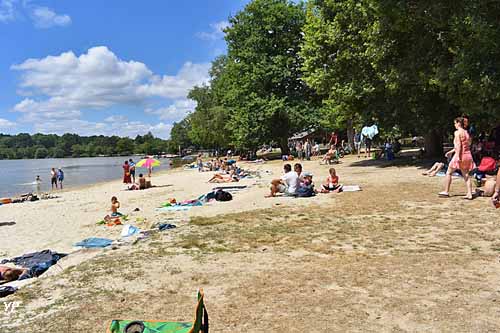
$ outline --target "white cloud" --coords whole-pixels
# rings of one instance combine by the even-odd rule
[[[0,0],[0,22],[7,23],[5,22],[11,21],[15,19],[14,0]]]
[[[85,109],[99,109],[117,105],[140,105],[146,102],[149,98],[156,97],[171,99],[185,98],[189,90],[194,86],[208,82],[208,76],[209,64],[194,64],[190,62],[185,63],[176,75],[170,76],[166,75],[162,76],[153,74],[144,63],[133,61],[125,61],[120,59],[105,46],[90,48],[87,53],[77,57],[72,51],[63,53],[58,56],[51,56],[41,59],[29,59],[21,64],[12,66],[12,70],[22,71],[22,78],[20,86],[24,93],[31,96],[39,96],[39,98],[27,98],[14,106],[13,111],[35,113],[42,112],[64,112]]]
[[[228,27],[229,27],[229,22],[225,21],[222,21],[210,24],[211,31],[207,32],[200,32],[196,34],[198,38],[203,39],[201,40],[215,41],[224,37],[224,32],[222,31]]]
[[[8,129],[16,126],[16,123],[13,122],[6,119],[4,119],[0,118],[0,129]]]
[[[181,120],[189,113],[193,111],[196,107],[196,102],[192,100],[186,99],[176,101],[172,104],[166,107],[157,109],[146,109],[146,113],[158,115],[161,120],[173,122],[177,122]]]
[[[121,115],[113,115],[104,119],[105,122],[108,122],[112,123],[119,122],[121,123],[129,121],[127,120],[129,119],[125,116]]]
[[[127,136],[133,138],[138,135],[143,135],[148,132],[152,132],[157,137],[166,139],[170,137],[170,133],[172,125],[161,122],[154,125],[136,121],[121,123],[115,123],[93,122],[77,119],[72,120],[65,120],[57,122],[46,122],[36,123],[34,126],[34,131],[41,133],[53,133],[57,134],[72,133],[76,133],[87,136],[96,135],[109,135]]]
[[[0,22],[5,23],[18,19],[30,18],[36,28],[44,29],[54,27],[62,27],[70,25],[72,21],[70,16],[66,14],[57,14],[53,9],[42,6],[32,5],[30,0],[0,0]]]
[[[63,27],[68,25],[72,23],[71,17],[65,14],[61,15],[56,14],[55,12],[47,7],[34,7],[31,14],[35,27],[44,29],[53,27],[58,26]]]
[[[64,133],[72,130],[82,135],[101,134],[109,135],[113,134],[130,136],[141,135],[149,131],[161,137],[168,137],[172,122],[181,120],[188,112],[194,110],[196,103],[187,99],[188,92],[194,86],[208,83],[210,65],[186,62],[175,75],[161,75],[153,73],[145,64],[135,61],[126,61],[119,58],[105,46],[91,48],[85,53],[78,56],[71,51],[55,56],[49,56],[39,59],[29,59],[20,64],[11,66],[12,70],[18,71],[22,74],[17,93],[26,97],[13,107],[11,111],[23,114],[19,121],[33,124],[34,130],[45,133]],[[114,106],[142,108],[149,106],[144,113],[158,116],[160,122],[156,124],[130,121],[123,115],[112,115],[101,121],[93,122],[82,119],[86,111],[107,109]],[[167,107],[154,109],[151,105],[165,104],[170,103]]]

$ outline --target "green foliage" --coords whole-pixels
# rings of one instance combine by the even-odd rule
[[[191,128],[191,118],[192,117],[188,116],[178,123],[174,123],[171,131],[170,146],[169,151],[174,152],[178,152],[179,148],[184,149],[193,145],[192,141],[189,137],[189,132]]]
[[[169,141],[156,138],[150,133],[143,136],[138,136],[135,140],[128,138],[97,136],[84,137],[73,134],[66,134],[59,136],[52,134],[47,135],[38,133],[33,135],[23,133],[16,135],[8,135],[0,134],[0,159],[56,158],[71,157],[87,157],[121,155],[124,156],[134,153],[141,154],[159,154],[168,151],[169,145]]]
[[[309,119],[314,117],[311,113],[317,109],[313,107],[316,97],[301,79],[301,60],[298,55],[299,48],[302,41],[302,29],[305,22],[305,9],[303,5],[284,0],[253,0],[243,10],[230,19],[230,26],[225,30],[228,49],[227,63],[221,76],[224,82],[223,105],[229,114],[228,125],[231,130],[233,143],[238,147],[255,149],[260,144],[273,141],[280,143],[283,149],[287,149],[286,144],[289,135],[307,125]]]
[[[390,129],[397,126],[401,132],[439,137],[443,130],[451,127],[453,117],[463,113],[471,114],[475,122],[485,119],[491,124],[500,117],[497,109],[500,101],[500,28],[498,24],[499,2],[458,0],[438,1],[368,0],[316,0],[308,3],[304,42],[300,53],[303,59],[304,81],[323,97],[322,121],[326,123],[344,122],[349,119],[359,122],[366,122],[374,118],[382,128]]]

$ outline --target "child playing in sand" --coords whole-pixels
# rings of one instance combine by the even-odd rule
[[[115,195],[111,199],[111,212],[112,212],[111,216],[114,217],[118,216],[122,216],[122,215],[118,210],[120,207],[120,203]]]
[[[340,191],[342,187],[339,183],[339,178],[336,174],[336,172],[335,168],[330,168],[329,171],[329,175],[326,180],[326,183],[322,185],[322,188],[321,193],[328,193],[332,192],[336,193],[340,192]]]

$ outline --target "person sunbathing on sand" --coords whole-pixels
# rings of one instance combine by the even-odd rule
[[[442,170],[446,167],[445,163],[440,162],[436,162],[430,169],[422,173],[422,175],[433,177]]]
[[[326,180],[326,181],[322,186],[321,193],[331,193],[329,192],[337,193],[341,191],[342,185],[339,185],[339,178],[336,174],[336,172],[335,168],[330,168],[329,171],[329,175]]]
[[[239,181],[239,177],[236,174],[234,169],[233,169],[226,175],[217,173],[213,175],[213,177],[207,182],[212,183],[222,183],[233,182],[237,182]]]
[[[27,269],[13,268],[14,267],[4,266],[0,266],[0,281],[4,283],[7,282],[14,281],[18,280],[20,276],[27,272]]]

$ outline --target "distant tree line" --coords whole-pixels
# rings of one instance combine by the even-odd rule
[[[81,136],[74,134],[65,134],[61,136],[53,134],[36,134],[32,135],[24,133],[16,135],[10,135],[0,134],[0,159],[28,159],[76,157],[114,156],[118,155],[122,156],[134,154],[159,154],[172,149],[168,146],[171,142],[154,137],[151,133],[141,136],[139,135],[134,139],[126,137],[110,136]]]
[[[422,1],[394,0],[312,0],[302,3],[286,0],[254,0],[229,20],[230,26],[224,30],[228,53],[213,61],[209,85],[194,88],[188,96],[197,102],[196,110],[173,126],[170,146],[214,148],[229,147],[255,149],[262,144],[276,142],[286,151],[286,140],[293,133],[311,127],[346,130],[365,124],[378,123],[382,133],[425,136],[426,151],[432,155],[441,154],[443,138],[453,130],[452,119],[463,113],[469,114],[477,127],[488,127],[500,120],[500,23],[500,2],[475,0]]]

